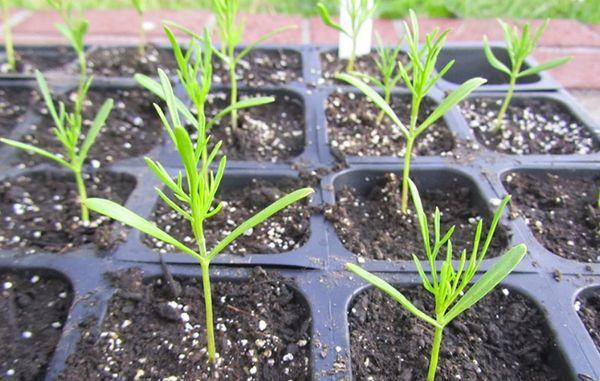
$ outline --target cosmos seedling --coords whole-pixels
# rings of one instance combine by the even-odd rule
[[[51,160],[72,171],[75,178],[81,204],[81,217],[84,222],[89,222],[89,212],[86,206],[87,192],[82,173],[83,165],[93,144],[105,123],[113,107],[113,99],[106,100],[99,110],[89,129],[84,134],[83,127],[82,105],[91,84],[91,78],[83,85],[82,90],[77,93],[73,112],[67,113],[64,102],[59,102],[57,109],[52,99],[50,91],[44,78],[40,72],[36,71],[36,78],[45,103],[54,123],[53,133],[63,146],[66,156],[48,151],[32,145],[9,139],[0,138],[0,142],[19,149],[36,154]]]
[[[63,21],[64,22],[55,26],[69,42],[77,54],[80,72],[80,92],[87,81],[87,62],[85,52],[85,37],[87,33],[89,24],[88,21],[82,18],[77,18],[73,16],[73,4],[72,0],[47,0],[49,5],[59,12]]]
[[[5,44],[5,51],[7,62],[8,67],[8,71],[12,72],[16,71],[16,59],[12,37],[12,32],[10,20],[10,16],[8,4],[8,0],[0,0],[2,8],[2,16],[3,32]]]
[[[468,262],[466,248],[461,253],[457,269],[452,262],[453,249],[451,240],[455,227],[451,227],[445,235],[441,237],[440,226],[441,212],[436,208],[433,220],[434,236],[431,237],[427,216],[423,208],[418,191],[414,183],[410,180],[409,185],[423,242],[423,246],[431,271],[431,276],[426,275],[418,258],[413,253],[413,259],[425,288],[435,299],[434,316],[430,316],[415,306],[399,291],[382,279],[356,265],[348,263],[345,267],[390,296],[411,313],[435,328],[427,380],[434,381],[437,367],[444,328],[451,322],[493,290],[503,279],[507,277],[525,256],[527,249],[525,245],[520,244],[507,251],[492,267],[469,287],[468,287],[480,267],[485,256],[504,208],[510,199],[510,195],[504,198],[494,216],[485,241],[480,249],[483,222],[479,220],[473,242],[473,247]],[[435,263],[439,253],[444,251],[445,245],[446,256],[438,272]]]
[[[401,207],[402,214],[408,211],[408,184],[412,152],[415,141],[424,131],[439,119],[444,116],[446,112],[457,104],[487,80],[480,78],[474,78],[467,81],[447,96],[427,118],[419,124],[418,120],[419,112],[423,100],[434,85],[450,68],[454,64],[454,60],[450,62],[438,73],[434,74],[434,67],[445,40],[448,30],[441,32],[437,29],[426,35],[425,43],[420,48],[419,43],[419,27],[415,13],[410,9],[411,27],[405,22],[406,37],[409,49],[407,53],[410,61],[406,66],[399,61],[398,65],[400,74],[405,84],[410,91],[412,96],[410,121],[408,127],[403,124],[387,102],[373,89],[357,77],[347,74],[337,74],[336,78],[347,82],[359,89],[385,113],[400,130],[406,139],[406,146],[404,156]]]
[[[569,61],[572,57],[564,57],[548,61],[537,66],[522,70],[525,60],[534,50],[549,22],[548,18],[539,28],[534,31],[531,30],[529,24],[525,24],[520,33],[516,26],[511,26],[499,19],[498,21],[503,30],[506,47],[510,61],[510,68],[499,60],[494,54],[488,42],[487,36],[483,37],[485,55],[491,66],[509,76],[509,89],[498,113],[496,121],[496,132],[501,129],[504,121],[504,117],[513,95],[517,80],[562,65]]]
[[[238,100],[238,86],[236,70],[239,63],[243,59],[259,44],[287,30],[297,28],[294,25],[278,28],[262,36],[254,42],[248,45],[240,51],[236,53],[236,47],[243,41],[244,23],[238,19],[239,0],[213,0],[213,9],[217,19],[217,24],[221,45],[220,50],[215,50],[215,54],[219,57],[228,69],[230,82],[230,105],[234,105]],[[238,128],[237,110],[231,111],[231,126],[234,131]]]
[[[351,53],[345,70],[349,73],[353,71],[356,58],[357,43],[359,34],[364,24],[373,17],[378,5],[378,1],[373,1],[372,3],[368,0],[347,0],[347,7],[346,11],[350,18],[350,28],[345,28],[333,21],[325,5],[321,2],[317,3],[317,8],[323,22],[328,26],[349,37],[352,41],[351,48]]]
[[[146,39],[145,22],[145,13],[147,4],[147,0],[131,0],[132,4],[138,15],[139,19],[139,38],[138,53],[142,58],[145,54],[146,47],[146,43],[147,37]]]
[[[215,198],[225,172],[226,156],[216,161],[222,142],[218,142],[209,150],[210,137],[207,132],[211,123],[207,121],[204,109],[206,98],[210,90],[212,73],[212,46],[207,32],[202,40],[202,47],[196,45],[183,56],[180,50],[175,52],[181,64],[187,62],[186,68],[179,70],[180,79],[185,79],[184,87],[196,111],[185,109],[181,100],[175,97],[171,83],[165,72],[159,69],[160,82],[153,82],[147,77],[139,77],[154,92],[160,94],[165,101],[167,112],[155,104],[156,110],[168,134],[179,154],[183,168],[174,179],[159,162],[146,157],[146,163],[173,196],[157,188],[158,195],[173,211],[179,214],[190,224],[195,240],[195,248],[180,242],[151,222],[112,201],[101,199],[88,199],[86,203],[91,209],[139,230],[178,249],[196,259],[200,265],[201,269],[206,314],[206,330],[209,361],[214,362],[216,354],[214,331],[212,300],[209,267],[212,260],[237,238],[279,211],[311,194],[313,190],[309,188],[300,189],[279,199],[241,224],[211,249],[208,249],[204,233],[206,221],[220,212],[223,206],[222,202],[216,203]],[[195,138],[185,129],[181,115],[196,127]],[[191,64],[192,49],[196,61]],[[211,168],[214,162],[216,171]]]
[[[377,58],[375,59],[375,63],[381,77],[381,79],[371,75],[358,72],[352,72],[351,74],[360,77],[370,83],[374,84],[381,89],[384,95],[384,101],[389,104],[391,101],[391,93],[393,89],[402,79],[402,77],[398,69],[399,54],[401,49],[399,44],[395,47],[388,47],[383,44],[379,35],[377,33],[376,37],[378,42],[377,51]],[[381,110],[376,121],[379,125],[385,115],[383,110]]]

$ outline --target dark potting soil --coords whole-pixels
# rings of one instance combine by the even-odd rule
[[[248,109],[240,110],[238,114],[238,128],[234,131],[231,127],[231,118],[227,116],[214,125],[211,131],[213,138],[212,142],[223,141],[221,151],[230,160],[251,160],[273,162],[285,161],[301,154],[305,145],[305,126],[304,103],[302,99],[290,93],[276,93],[252,94],[241,92],[240,98],[264,96],[272,96],[276,98],[273,103]],[[214,116],[229,105],[229,94],[218,92],[209,96],[206,108],[206,112],[209,117]]]
[[[308,306],[300,295],[281,278],[257,268],[247,282],[216,281],[212,286],[216,341],[217,365],[210,369],[207,362],[205,331],[205,311],[201,280],[197,278],[176,279],[174,287],[170,287],[160,278],[144,284],[140,271],[132,271],[119,279],[119,289],[109,304],[108,311],[99,332],[94,325],[83,327],[81,339],[74,354],[67,361],[67,368],[58,379],[65,380],[79,379],[84,373],[89,380],[131,380],[135,379],[192,380],[224,379],[239,380],[310,380],[310,334],[311,320]],[[172,288],[178,289],[180,295],[173,295]]]
[[[29,271],[9,272],[3,271],[0,275],[1,288],[0,301],[0,378],[4,380],[44,380],[45,373],[60,337],[73,297],[70,285],[60,278],[40,272]]]
[[[504,177],[504,184],[508,191],[513,197],[513,204],[517,207],[517,211],[522,214],[537,239],[551,252],[564,258],[576,260],[583,262],[600,262],[600,210],[597,205],[598,195],[600,188],[600,174],[577,177],[548,172],[531,174],[515,172],[511,172]]]
[[[401,200],[401,175],[387,173],[380,179],[372,179],[373,184],[366,194],[359,193],[356,189],[345,187],[336,192],[336,204],[327,208],[325,214],[328,220],[332,221],[339,238],[348,250],[363,257],[380,260],[411,260],[414,253],[419,259],[426,259],[419,228],[413,209],[411,200],[409,200],[409,214],[403,215],[400,210]],[[459,257],[463,248],[470,255],[478,219],[483,218],[484,222],[482,236],[484,241],[493,214],[476,206],[477,194],[457,178],[454,186],[445,188],[419,188],[425,211],[430,218],[430,232],[433,232],[432,218],[436,205],[441,213],[441,230],[445,233],[452,225],[457,226],[452,238],[454,257]],[[508,244],[508,232],[500,223],[485,257],[501,256]]]
[[[145,55],[141,57],[137,47],[98,47],[92,50],[87,56],[89,72],[96,76],[119,77],[131,77],[137,73],[153,76],[157,76],[158,68],[162,68],[165,72],[175,74],[177,67],[171,48],[160,48],[149,43],[146,47]]]
[[[114,244],[113,230],[116,228],[108,218],[91,213],[90,224],[86,227],[81,220],[79,198],[74,179],[70,173],[64,173],[36,171],[0,181],[0,209],[2,217],[0,221],[0,249],[18,249],[27,254],[43,251],[62,253],[85,244],[93,243],[102,248],[108,248]],[[135,185],[135,180],[130,176],[108,172],[99,172],[92,175],[86,174],[85,179],[89,197],[100,197],[112,200],[120,204],[124,204]]]
[[[37,93],[33,90],[27,88],[11,87],[2,87],[0,90],[0,136],[7,137],[17,124],[23,121],[23,117],[27,111],[29,106],[37,97]]]
[[[598,349],[600,350],[600,293],[597,288],[592,294],[582,300],[581,299],[577,301],[577,305],[579,306],[578,313]]]
[[[130,89],[94,88],[88,93],[88,99],[84,106],[84,134],[95,117],[97,112],[105,101],[111,97],[114,101],[114,106],[105,125],[102,129],[90,151],[88,159],[94,167],[141,156],[145,154],[161,142],[163,138],[163,127],[152,104],[158,100],[148,92],[137,88]],[[45,105],[39,104],[39,110],[42,115],[41,120],[28,131],[23,137],[23,141],[51,151],[64,153],[63,147],[52,131],[53,122]],[[20,152],[19,156],[20,162],[28,166],[32,166],[42,163],[49,163],[47,159],[25,152]],[[63,96],[59,98],[68,104],[69,109],[73,103]],[[69,99],[74,99],[75,93],[69,93]]]
[[[460,106],[469,124],[473,130],[479,142],[489,149],[503,153],[520,155],[539,154],[588,154],[600,150],[600,144],[590,133],[587,126],[583,125],[568,109],[554,100],[539,98],[513,98],[505,116],[505,122],[500,132],[495,131],[495,121],[503,99],[499,98],[474,98],[462,102]]]
[[[295,51],[282,49],[254,49],[243,59],[238,64],[236,72],[238,80],[241,84],[253,87],[280,85],[303,80],[302,57],[300,53]],[[230,84],[229,72],[228,67],[215,55],[213,61],[213,85]]]
[[[76,55],[73,50],[67,47],[55,47],[50,51],[31,49],[16,49],[16,65],[17,63],[16,74],[34,75],[36,69],[42,72],[57,71],[64,68],[68,65],[76,60]],[[0,73],[5,74],[10,74],[8,66],[4,59],[0,64]]]
[[[337,92],[329,96],[326,106],[328,137],[331,149],[344,155],[367,156],[404,156],[406,139],[398,127],[397,128],[386,115],[381,123],[377,123],[379,108],[363,96],[352,93]],[[448,155],[455,147],[455,140],[453,135],[442,118],[428,128],[417,140],[413,150],[415,154],[423,156],[439,155],[444,156]],[[411,104],[409,95],[392,97],[391,106],[404,124],[408,127],[410,116]],[[419,122],[421,122],[436,108],[432,101],[426,100],[420,110]]]
[[[326,83],[330,84],[334,83],[348,85],[348,83],[344,81],[339,81],[334,78],[336,74],[346,72],[348,60],[346,59],[339,60],[337,49],[333,51],[323,52],[320,56],[322,77]],[[354,67],[354,71],[372,76],[381,80],[381,76],[379,70],[377,69],[376,62],[378,55],[376,51],[372,51],[370,54],[357,57]],[[400,51],[399,57],[399,61],[405,64],[408,58],[406,54]],[[398,86],[402,86],[402,82],[399,82]]]
[[[557,373],[556,362],[550,355],[554,350],[555,344],[541,312],[530,300],[508,289],[496,289],[474,306],[447,326],[444,332],[436,379],[443,380],[559,380],[564,379]],[[378,290],[371,289],[358,295],[350,305],[349,320],[353,374],[356,380],[425,380],[427,372],[434,330],[430,325],[416,318],[393,300]],[[403,294],[420,309],[432,314],[433,299],[427,291],[420,287],[402,290]]]
[[[269,181],[253,179],[249,185],[223,188],[218,197],[225,202],[222,211],[205,222],[205,236],[207,240],[207,247],[211,248],[240,224],[276,200],[288,193],[306,186],[301,180],[283,179],[276,181]],[[224,252],[236,254],[269,254],[285,252],[298,248],[306,242],[310,235],[310,209],[307,200],[302,200],[281,211],[237,239],[232,244],[226,248]],[[170,208],[161,200],[156,207],[152,219],[160,227],[182,242],[195,246],[195,239],[188,222]],[[163,253],[176,250],[151,237],[146,237],[144,242]]]

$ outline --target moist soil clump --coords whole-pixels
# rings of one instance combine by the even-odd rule
[[[103,250],[114,244],[113,229],[115,229],[111,220],[106,217],[91,213],[90,224],[86,226],[81,220],[79,197],[73,176],[69,173],[47,172],[38,171],[6,179],[0,182],[0,249],[16,249],[27,254],[43,251],[62,253],[85,244],[93,243]],[[135,186],[135,181],[132,177],[109,172],[99,172],[92,174],[84,174],[89,197],[101,197],[123,204]]]
[[[597,347],[600,351],[600,293],[597,288],[590,296],[582,300],[578,300],[577,305],[579,306],[578,313]]]
[[[205,222],[205,234],[208,249],[212,247],[240,224],[287,193],[306,186],[301,180],[286,179],[277,181],[269,181],[253,179],[248,185],[223,188],[217,197],[224,202],[223,210]],[[307,200],[302,200],[281,211],[237,239],[225,249],[225,252],[235,254],[272,254],[290,251],[301,247],[308,239],[310,235],[310,218],[311,212]],[[160,227],[177,239],[193,247],[195,246],[195,239],[188,222],[160,200],[151,218]],[[176,249],[152,237],[146,237],[144,242],[162,253],[175,251]]]
[[[147,153],[163,141],[163,127],[152,105],[158,100],[148,92],[137,88],[128,89],[92,88],[89,93],[87,100],[84,105],[84,125],[82,129],[85,134],[103,103],[111,97],[114,101],[114,106],[105,124],[90,151],[88,157],[94,167],[113,163],[119,161],[138,157]],[[40,105],[38,109],[41,117],[40,121],[31,127],[21,140],[25,142],[53,152],[61,153],[67,157],[63,147],[52,131],[53,122],[45,105]],[[18,155],[21,163],[29,167],[42,163],[48,163],[48,160],[37,155],[21,151]],[[75,98],[75,92],[70,92],[68,98],[62,95],[60,99],[66,103],[69,110]]]
[[[151,44],[147,44],[144,57],[141,57],[137,47],[100,47],[93,50],[88,54],[87,61],[89,73],[97,76],[116,77],[131,77],[135,74],[138,73],[150,76],[157,76],[159,68],[163,69],[167,74],[174,74],[177,66],[171,49],[160,48]]]
[[[411,260],[414,253],[419,259],[426,259],[417,220],[409,199],[409,213],[405,215],[401,213],[401,176],[387,172],[380,180],[372,179],[374,185],[363,195],[353,188],[345,187],[336,192],[336,204],[328,207],[325,212],[326,218],[333,223],[338,236],[346,248],[355,254],[371,259],[384,260]],[[484,241],[493,214],[477,206],[477,194],[467,186],[460,183],[457,178],[456,184],[443,188],[429,188],[419,187],[426,214],[432,216],[437,205],[441,213],[441,224],[442,236],[452,225],[456,226],[452,239],[454,257],[458,259],[463,248],[470,254],[478,220],[484,218],[482,236]],[[491,257],[502,255],[508,244],[508,232],[500,223],[485,257]],[[432,219],[430,218],[430,232],[433,232]]]
[[[230,160],[251,160],[265,162],[279,162],[291,159],[301,154],[305,145],[305,126],[304,103],[302,99],[291,93],[282,92],[273,94],[242,93],[240,99],[262,96],[275,96],[275,101],[269,104],[238,111],[238,127],[234,131],[231,126],[231,120],[229,116],[225,117],[215,124],[211,131],[213,142],[224,141],[221,151]],[[229,95],[221,92],[210,95],[206,107],[206,113],[210,118],[229,106]]]
[[[512,100],[505,115],[504,124],[500,131],[496,131],[496,117],[501,106],[503,99],[499,98],[474,98],[462,102],[460,107],[468,123],[473,130],[478,141],[490,150],[514,155],[547,154],[561,155],[570,154],[589,154],[600,150],[600,144],[583,124],[563,106],[554,100],[539,98],[517,98]]]
[[[15,50],[16,60],[16,69],[15,74],[33,75],[37,69],[42,72],[57,71],[64,68],[76,60],[76,55],[72,49],[65,47],[53,47],[53,51],[46,52],[33,49],[22,50],[18,49]],[[4,59],[0,66],[0,73],[5,74],[13,74],[9,69],[7,62]]]
[[[62,332],[62,328],[66,320],[73,296],[70,285],[62,279],[41,272],[27,271],[9,272],[3,271],[0,275],[0,344],[0,378],[7,380],[44,380],[46,371]]]
[[[327,99],[326,110],[327,124],[329,144],[336,157],[340,155],[367,156],[404,156],[406,140],[400,129],[386,116],[381,123],[377,123],[379,108],[363,96],[352,93],[336,92]],[[448,156],[455,147],[455,139],[442,118],[426,130],[416,141],[412,152],[420,156]],[[391,106],[404,124],[408,127],[410,116],[410,99],[408,95],[392,97]],[[426,99],[421,107],[419,119],[420,123],[434,110],[435,106],[431,100]]]
[[[0,136],[7,137],[16,126],[18,124],[22,122],[30,104],[32,103],[37,96],[36,92],[28,88],[10,87],[0,87]]]
[[[348,60],[346,59],[339,59],[337,50],[320,53],[320,58],[321,64],[322,80],[328,84],[338,84],[349,85],[346,81],[335,80],[335,75],[339,73],[345,73],[346,71]],[[381,80],[381,75],[376,65],[376,61],[378,58],[378,53],[374,50],[368,54],[356,58],[354,67],[354,71],[369,75],[380,80]],[[405,65],[408,61],[408,56],[404,53],[400,51],[398,59]]]
[[[83,328],[81,338],[74,355],[68,358],[66,370],[60,375],[59,380],[73,380],[85,373],[90,380],[110,379],[119,380],[132,380],[137,378],[168,380],[172,379],[191,380],[223,379],[240,380],[310,380],[310,334],[311,320],[308,306],[300,295],[280,277],[257,268],[247,281],[213,281],[213,295],[217,357],[216,365],[209,367],[207,360],[205,332],[205,308],[200,278],[178,278],[172,287],[160,278],[144,283],[142,272],[134,270],[118,278],[119,288],[110,302],[107,313],[98,333],[95,323]]]
[[[507,289],[496,289],[445,328],[436,378],[442,380],[540,380],[562,380],[555,367],[556,361],[550,355],[554,350],[555,344],[541,312],[532,302],[520,295]],[[433,327],[416,318],[396,302],[378,290],[370,289],[358,295],[351,305],[349,313],[349,321],[353,374],[356,380],[425,380],[427,372],[434,331]],[[402,289],[403,294],[420,309],[430,314],[434,301],[428,292],[420,288]]]
[[[300,53],[295,51],[280,49],[275,50],[271,49],[254,49],[244,58],[239,62],[236,68],[236,76],[242,84],[253,87],[282,85],[297,81],[302,81],[302,57]],[[221,84],[230,85],[229,71],[226,65],[224,65],[222,60],[214,55],[213,64],[213,85]]]
[[[508,191],[513,197],[513,203],[516,207],[515,211],[523,216],[536,237],[546,249],[564,258],[585,262],[600,262],[600,210],[597,205],[600,186],[600,174],[577,177],[550,172],[530,174],[526,173],[512,172],[505,176],[504,184]]]

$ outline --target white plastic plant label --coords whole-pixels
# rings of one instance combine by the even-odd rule
[[[364,22],[358,33],[355,53],[357,57],[370,53],[372,44],[372,36],[373,22],[372,18],[370,18]],[[351,19],[348,10],[352,6],[352,2],[356,3],[355,7],[360,7],[361,0],[340,0],[340,24],[344,30],[348,31],[352,30]],[[352,39],[344,33],[339,33],[339,49],[338,54],[340,58],[345,59],[350,58],[352,51]],[[370,10],[373,6],[373,0],[367,0],[368,8]]]

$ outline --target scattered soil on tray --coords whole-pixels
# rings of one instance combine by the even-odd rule
[[[505,116],[505,122],[500,132],[495,132],[495,121],[503,99],[499,98],[475,98],[462,102],[460,106],[469,124],[473,129],[478,141],[489,149],[508,154],[524,155],[535,154],[587,154],[598,151],[600,147],[598,142],[581,122],[563,106],[554,100],[539,98],[513,98]]]
[[[211,248],[240,224],[276,200],[288,193],[306,186],[301,180],[287,179],[282,179],[278,181],[271,181],[252,179],[249,185],[227,187],[223,188],[220,194],[220,198],[224,203],[222,211],[205,222],[205,236],[207,240],[207,247]],[[274,215],[266,221],[252,229],[251,233],[243,235],[226,248],[224,252],[236,254],[269,254],[285,252],[298,248],[306,242],[310,235],[310,220],[311,211],[306,199],[294,204]],[[195,247],[195,240],[188,222],[180,215],[175,212],[160,199],[151,219],[177,239]],[[151,237],[146,237],[144,242],[163,253],[177,250]]]
[[[539,309],[525,297],[506,289],[495,289],[477,304],[447,326],[444,333],[437,374],[437,379],[444,380],[561,380],[555,359],[550,356],[556,345]],[[353,375],[358,380],[425,380],[427,372],[434,331],[433,327],[415,317],[390,298],[378,290],[371,289],[358,295],[350,306],[349,319]],[[431,314],[433,299],[430,294],[421,288],[402,289],[405,296],[420,309]]]
[[[236,380],[310,380],[310,334],[311,320],[308,306],[300,295],[279,276],[265,273],[262,269],[256,269],[247,282],[214,281],[212,290],[215,322],[216,346],[219,355],[216,366],[209,370],[205,345],[205,308],[200,278],[183,278],[175,280],[171,288],[160,278],[144,284],[141,272],[134,270],[119,279],[120,287],[109,303],[108,311],[99,332],[95,326],[83,327],[82,336],[75,353],[67,361],[67,368],[58,379],[65,380],[79,379],[83,373],[91,380],[107,379],[124,380],[142,379],[183,380],[229,379]],[[172,288],[177,290],[179,295],[173,295]]]
[[[600,262],[600,209],[597,204],[600,187],[600,174],[594,174],[578,177],[570,177],[568,173],[562,176],[558,173],[545,172],[532,174],[513,172],[505,176],[504,184],[508,191],[513,197],[513,204],[518,212],[523,215],[536,238],[550,251],[564,258],[586,262]]]
[[[2,217],[0,221],[0,249],[19,249],[28,254],[44,251],[61,253],[91,242],[103,249],[112,246],[115,242],[111,232],[117,227],[108,218],[91,213],[90,224],[86,227],[81,220],[79,198],[74,179],[70,173],[45,172],[37,171],[0,181],[0,209]],[[120,204],[124,204],[135,185],[135,180],[130,176],[108,172],[99,172],[92,175],[86,174],[85,179],[89,197],[100,197],[112,200]]]
[[[154,45],[150,44],[146,46],[146,51],[144,56],[140,57],[139,52],[137,47],[97,47],[88,54],[88,68],[90,73],[97,76],[116,77],[131,77],[137,73],[153,76],[158,76],[158,68],[162,68],[165,72],[175,74],[177,66],[171,49],[159,48]]]
[[[341,84],[348,85],[348,83],[334,79],[336,74],[346,72],[348,60],[344,59],[340,60],[338,56],[337,50],[320,53],[322,77],[327,84]],[[370,54],[358,57],[355,62],[354,71],[370,75],[381,80],[381,76],[379,70],[377,69],[376,62],[378,55],[376,51],[372,51]],[[405,64],[409,60],[406,54],[400,51],[398,60]],[[402,81],[398,84],[401,85]]]
[[[36,69],[42,71],[40,72],[56,71],[63,68],[76,60],[76,55],[72,49],[65,47],[56,47],[51,50],[39,50],[35,49],[25,50],[16,50],[17,67],[16,74],[34,75]],[[11,74],[8,67],[8,65],[4,59],[0,65],[0,73],[5,74]]]
[[[94,167],[141,156],[145,154],[161,142],[163,138],[163,127],[152,104],[158,100],[148,92],[137,88],[130,89],[92,88],[88,95],[88,99],[84,106],[84,134],[91,124],[97,112],[105,101],[111,97],[114,101],[114,106],[105,125],[102,129],[90,151],[88,159]],[[65,153],[63,147],[52,131],[53,122],[45,105],[40,104],[38,109],[42,116],[39,123],[31,126],[30,131],[23,136],[23,141],[51,151]],[[26,152],[20,152],[19,156],[20,162],[29,167],[42,163],[48,163],[48,159]],[[72,107],[72,102],[63,96],[59,98],[68,104],[68,108]],[[74,99],[75,93],[69,93],[69,99]]]
[[[62,332],[62,328],[67,318],[68,312],[72,299],[72,291],[70,285],[60,278],[40,272],[29,271],[9,272],[3,271],[0,275],[1,288],[0,303],[0,377],[4,380],[43,380],[48,366]]]
[[[276,98],[273,103],[248,109],[240,110],[238,114],[238,128],[232,132],[230,116],[227,116],[214,125],[211,132],[213,136],[213,142],[223,141],[223,146],[221,150],[229,160],[252,160],[266,162],[279,162],[291,159],[301,154],[305,145],[305,124],[304,103],[302,99],[292,93],[283,92],[279,93],[242,93],[240,99],[262,96],[272,96]],[[206,107],[207,116],[214,116],[229,105],[229,95],[222,92],[209,95]]]
[[[346,93],[336,92],[328,98],[326,106],[327,127],[329,143],[334,156],[346,155],[361,156],[403,156],[405,151],[405,137],[397,126],[396,127],[386,115],[381,123],[377,123],[379,108],[363,96],[352,93]],[[448,155],[455,148],[455,139],[442,118],[426,130],[417,140],[413,152],[419,156]],[[409,124],[411,106],[409,95],[392,97],[391,106],[404,124]],[[421,122],[436,108],[432,101],[426,100],[421,107],[419,121]]]
[[[236,73],[239,82],[252,87],[281,85],[303,80],[302,56],[299,52],[281,49],[254,49],[243,59],[238,64]],[[213,85],[230,83],[228,67],[215,55],[213,61]]]
[[[409,214],[403,215],[400,210],[401,200],[401,175],[386,173],[381,179],[370,179],[374,183],[365,195],[353,188],[345,187],[336,192],[336,204],[327,208],[325,212],[326,217],[332,222],[341,241],[348,250],[363,257],[380,260],[412,260],[412,253],[422,259],[426,259],[416,217],[409,199]],[[433,188],[419,187],[425,210],[428,216],[433,216],[436,205],[441,213],[441,231],[446,232],[452,225],[457,226],[452,238],[454,256],[458,258],[463,248],[470,253],[478,219],[484,218],[484,226],[482,236],[484,240],[493,214],[476,206],[479,195],[457,177],[453,186]],[[485,257],[494,257],[502,254],[508,243],[508,232],[500,223]],[[430,227],[434,218],[430,217]]]
[[[28,109],[30,104],[36,99],[37,93],[33,90],[27,88],[11,87],[0,87],[0,136],[7,137],[11,132],[15,126],[23,121],[23,118]]]
[[[582,300],[578,300],[576,305],[579,306],[578,313],[597,347],[600,351],[600,292],[597,288],[590,296]]]

